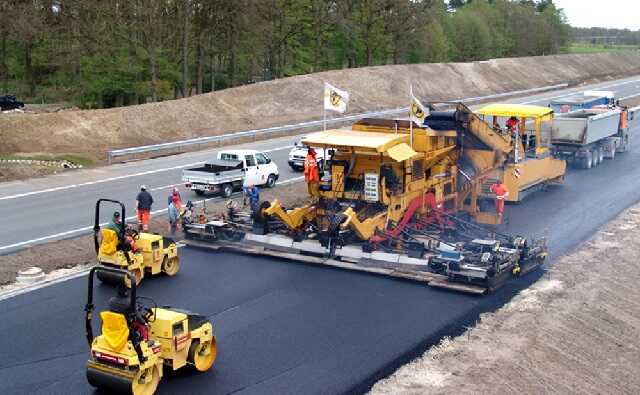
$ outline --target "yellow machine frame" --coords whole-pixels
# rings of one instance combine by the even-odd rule
[[[553,117],[553,110],[545,107],[517,104],[491,104],[480,109],[476,112],[485,120],[493,126],[497,133],[502,134],[511,144],[511,153],[507,162],[502,167],[495,170],[489,178],[502,180],[510,193],[506,200],[513,202],[519,201],[526,196],[526,192],[538,186],[548,183],[559,182],[563,180],[566,169],[566,161],[552,157],[549,147],[550,143],[550,128]],[[518,121],[518,131],[514,138],[501,130],[499,122],[500,118],[516,117]]]
[[[409,122],[404,121],[368,120],[353,125],[351,129],[338,129],[312,134],[305,138],[301,143],[320,149],[333,149],[330,184],[318,191],[319,197],[334,201],[338,200],[367,201],[378,206],[374,213],[359,213],[350,207],[342,213],[347,217],[341,227],[351,227],[361,239],[366,240],[372,237],[377,231],[386,229],[389,222],[399,222],[412,202],[430,192],[434,193],[437,204],[447,205],[451,208],[455,207],[456,159],[456,131],[441,132],[415,127],[411,139]],[[324,229],[330,226],[324,208],[315,202],[300,208],[285,211],[276,199],[267,210],[266,214],[278,216],[290,229],[296,229],[306,220],[315,218]],[[363,180],[372,176],[376,181],[370,196],[362,196],[362,192],[348,189],[349,180]],[[429,201],[423,199],[417,210],[418,215],[427,213]],[[385,177],[394,178],[401,189],[393,188]],[[383,167],[387,169],[385,174],[380,173]]]

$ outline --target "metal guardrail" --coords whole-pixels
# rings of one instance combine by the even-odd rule
[[[323,119],[274,127],[249,130],[213,136],[209,136],[156,144],[112,150],[107,151],[107,160],[110,165],[114,158],[142,153],[155,152],[164,150],[184,148],[190,146],[197,146],[202,144],[221,143],[228,140],[232,140],[247,137],[256,137],[262,135],[323,126]],[[567,83],[559,84],[523,90],[513,91],[497,94],[478,97],[450,100],[447,101],[460,101],[464,103],[474,102],[478,101],[539,92],[563,88],[568,87]],[[404,113],[408,113],[408,106],[399,108],[362,113],[342,117],[330,118],[326,120],[327,125],[331,125],[344,122],[359,120],[365,118]]]

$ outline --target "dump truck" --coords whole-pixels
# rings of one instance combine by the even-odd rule
[[[567,113],[579,110],[592,108],[598,106],[615,105],[615,93],[611,91],[601,91],[591,90],[569,96],[552,100],[549,104],[549,107],[553,109],[555,114]]]
[[[399,120],[364,119],[347,128],[329,130],[309,135],[301,142],[306,146],[322,148],[330,152],[316,190],[312,190],[310,202],[299,207],[286,208],[277,200],[262,203],[249,215],[240,215],[232,211],[184,226],[189,238],[186,243],[291,259],[421,281],[431,286],[473,293],[482,293],[495,290],[511,278],[532,271],[543,263],[547,255],[544,239],[533,239],[519,235],[507,235],[471,222],[469,218],[498,222],[496,212],[483,212],[481,205],[471,203],[480,198],[481,186],[491,173],[504,168],[513,150],[510,137],[500,135],[462,103],[453,103],[455,110],[440,114],[443,119],[442,127],[434,128]],[[462,158],[475,163],[461,180],[460,166]]]
[[[556,115],[552,121],[550,139],[552,146],[552,152],[554,156],[577,164],[584,169],[589,169],[598,165],[606,158],[613,159],[617,153],[623,153],[629,150],[629,122],[627,109],[623,107],[611,106],[601,107],[597,106],[589,109],[583,109]]]
[[[217,153],[217,158],[198,167],[183,170],[182,181],[187,189],[193,190],[197,195],[201,196],[207,193],[216,193],[228,198],[233,192],[247,185],[263,185],[270,188],[275,185],[279,177],[279,171],[277,166],[265,153],[253,150],[230,150]]]

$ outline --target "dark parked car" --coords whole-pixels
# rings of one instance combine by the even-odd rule
[[[17,100],[15,95],[6,95],[4,96],[0,96],[0,109],[1,111],[5,111],[12,110],[24,107],[24,103]]]

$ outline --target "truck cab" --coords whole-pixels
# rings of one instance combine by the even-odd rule
[[[210,161],[199,167],[183,170],[182,180],[186,188],[193,190],[196,194],[201,196],[207,193],[218,193],[225,197],[229,197],[234,191],[250,185],[274,187],[279,177],[279,171],[277,166],[265,153],[254,150],[225,150],[218,153],[216,159]]]
[[[244,174],[243,186],[256,185],[258,186],[263,185],[269,187],[274,187],[279,175],[279,171],[277,165],[264,153],[254,150],[230,150],[226,151],[219,151],[217,159],[222,160],[241,161],[242,163]]]

